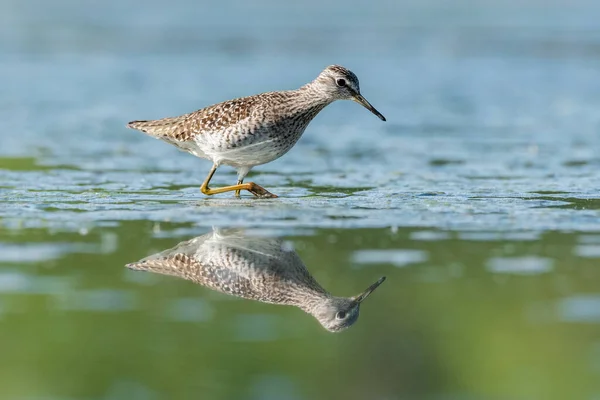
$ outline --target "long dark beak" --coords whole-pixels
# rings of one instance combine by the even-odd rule
[[[378,117],[383,121],[386,121],[386,118],[369,103],[361,94],[358,93],[353,96],[353,100],[360,104],[370,111]]]
[[[362,293],[354,298],[354,301],[358,304],[359,304],[363,301],[378,287],[385,281],[386,277],[384,276],[370,286]]]

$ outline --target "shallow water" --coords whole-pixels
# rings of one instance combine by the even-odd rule
[[[202,3],[183,0],[168,2],[93,2],[25,0],[0,3],[0,72],[2,76],[0,177],[0,397],[10,399],[182,399],[600,399],[600,196],[600,135],[600,31],[597,26],[598,5],[593,2],[419,2],[314,2],[283,5],[275,1]],[[348,66],[360,77],[363,95],[389,119],[385,124],[353,102],[333,103],[315,119],[294,149],[277,161],[254,169],[250,178],[282,197],[274,200],[235,199],[227,194],[205,199],[198,190],[211,164],[124,127],[126,121],[177,115],[232,97],[301,86],[332,62]],[[253,238],[279,238],[296,251],[316,281],[335,296],[354,296],[382,275],[388,278],[362,305],[359,322],[342,333],[328,333],[310,316],[295,308],[237,299],[180,279],[126,269],[125,265],[215,229],[240,228]],[[223,166],[214,177],[215,186],[234,183],[236,172]]]

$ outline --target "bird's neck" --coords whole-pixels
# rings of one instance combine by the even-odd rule
[[[315,291],[308,293],[303,293],[301,298],[298,298],[295,305],[301,309],[305,312],[314,316],[317,312],[324,302],[328,302],[332,297],[328,292],[322,292]]]
[[[308,110],[317,110],[317,112],[321,111],[325,107],[333,102],[335,100],[326,92],[321,89],[316,81],[313,81],[295,90],[294,91],[295,97],[302,103],[304,108]]]

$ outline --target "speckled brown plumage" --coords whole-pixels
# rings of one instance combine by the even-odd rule
[[[163,139],[169,139],[178,142],[192,141],[194,137],[208,131],[219,131],[228,126],[237,124],[242,120],[249,117],[252,109],[256,102],[260,100],[259,96],[251,96],[251,97],[236,99],[213,105],[197,111],[176,117],[170,117],[157,120],[143,121],[133,121],[128,123],[128,127],[139,130],[152,136]]]
[[[238,229],[213,232],[181,243],[173,248],[127,265],[131,269],[148,271],[183,278],[217,291],[244,298],[273,304],[294,305],[316,317],[326,329],[333,331],[338,331],[353,324],[358,317],[359,306],[362,299],[335,297],[323,289],[308,271],[296,253],[280,240],[248,236]],[[340,312],[345,313],[344,318],[338,318]],[[375,286],[376,288],[384,279],[380,279]]]
[[[215,194],[230,190],[251,190],[249,186],[212,190],[207,186],[217,166],[228,165],[238,169],[238,183],[242,183],[244,178],[253,167],[272,161],[280,157],[292,148],[302,135],[308,125],[320,111],[335,100],[348,99],[356,101],[384,120],[383,116],[368,103],[360,93],[359,82],[355,74],[343,67],[334,65],[327,68],[313,81],[295,90],[270,92],[222,102],[182,116],[143,121],[131,121],[127,126],[169,143],[184,151],[213,162],[213,168],[201,190],[206,194]],[[252,193],[258,196],[267,197],[277,197],[267,192],[263,193],[259,190]]]

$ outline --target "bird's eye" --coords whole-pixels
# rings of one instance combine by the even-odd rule
[[[336,84],[341,87],[347,86],[346,85],[346,81],[343,79],[337,79]]]
[[[339,319],[340,320],[345,318],[346,316],[346,312],[344,311],[340,311],[336,313],[336,319]]]

